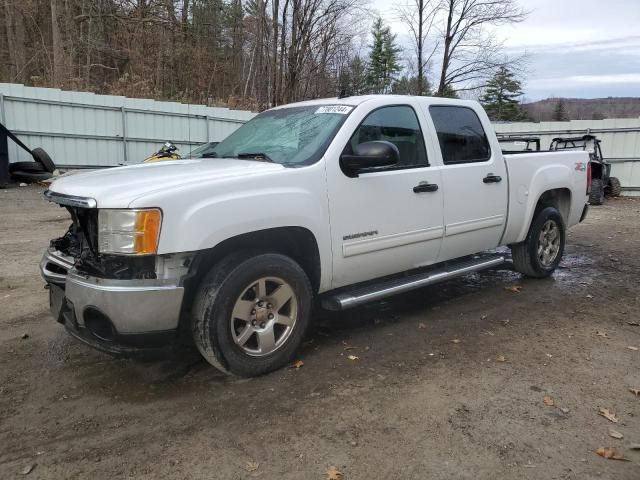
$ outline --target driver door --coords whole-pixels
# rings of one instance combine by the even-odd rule
[[[400,163],[351,178],[340,169],[338,157],[330,160],[328,180],[333,256],[333,288],[391,274],[434,263],[438,257],[444,232],[443,219],[443,194],[440,168],[430,166],[418,108],[410,104],[403,104],[369,109],[354,130],[342,153],[352,153],[355,146],[366,141],[381,140],[393,143],[399,149]],[[432,188],[422,188],[428,183]]]

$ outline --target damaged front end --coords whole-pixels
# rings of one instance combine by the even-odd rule
[[[64,325],[73,336],[94,347],[112,353],[131,353],[143,349],[166,346],[175,339],[179,321],[184,293],[184,281],[188,274],[192,254],[152,255],[127,255],[107,254],[99,252],[98,209],[95,199],[62,195],[47,190],[45,197],[50,201],[57,203],[69,211],[72,222],[67,232],[62,236],[51,241],[40,265],[42,274],[49,287],[51,312],[56,320]]]

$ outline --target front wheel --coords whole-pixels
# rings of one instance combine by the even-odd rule
[[[537,278],[542,278],[550,276],[560,263],[565,248],[565,225],[562,215],[555,207],[546,207],[537,214],[533,221],[525,241],[511,246],[514,269],[527,276]]]
[[[303,339],[310,321],[313,294],[311,286],[305,273],[297,263],[284,255],[268,253],[260,254],[238,253],[226,258],[216,265],[203,280],[196,298],[192,328],[196,345],[207,361],[224,372],[246,377],[253,377],[278,369],[291,361]]]
[[[589,203],[592,205],[602,205],[605,200],[605,195],[604,186],[601,179],[593,179],[591,183],[591,188],[589,196]]]

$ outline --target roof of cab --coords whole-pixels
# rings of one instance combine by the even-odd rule
[[[272,109],[277,109],[291,107],[296,107],[320,105],[348,105],[357,106],[368,101],[382,98],[390,100],[398,101],[398,99],[418,98],[428,100],[432,103],[435,101],[442,104],[453,103],[459,105],[475,104],[476,102],[464,100],[439,97],[413,96],[406,95],[378,94],[374,95],[346,96],[341,98],[335,97],[311,100],[304,101],[280,105]]]

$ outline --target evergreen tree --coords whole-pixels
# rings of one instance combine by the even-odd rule
[[[423,95],[427,96],[431,95],[431,86],[426,78],[423,78],[423,85],[422,92],[420,92],[419,80],[417,76],[410,76],[404,75],[394,82],[391,89],[391,93],[401,95]]]
[[[373,26],[372,32],[373,40],[370,46],[368,75],[367,81],[369,89],[373,93],[389,93],[396,76],[400,69],[398,58],[401,49],[396,45],[395,40],[396,36],[392,34],[389,27],[385,26],[381,18],[378,18]]]
[[[565,103],[563,99],[559,99],[555,107],[551,118],[555,121],[566,121],[571,120],[567,111]]]
[[[458,99],[459,97],[457,93],[454,88],[450,86],[452,85],[445,85],[442,91],[443,92],[436,92],[436,96],[446,98],[451,98]]]
[[[521,83],[509,69],[503,66],[496,73],[488,83],[485,93],[480,100],[491,120],[498,121],[513,121],[524,120],[527,116],[520,105],[519,98],[522,94]]]

